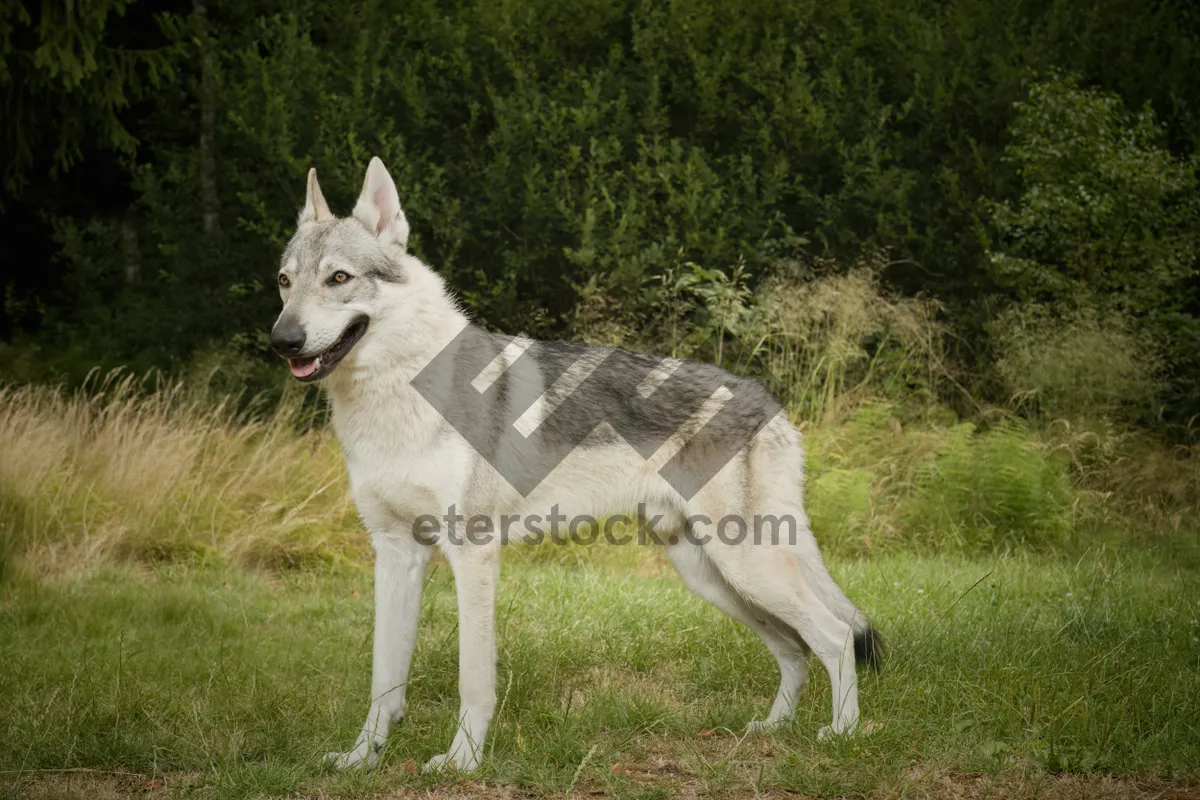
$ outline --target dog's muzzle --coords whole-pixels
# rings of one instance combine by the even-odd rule
[[[300,326],[289,321],[286,325],[281,321],[272,332],[271,343],[274,350],[289,361],[289,367],[294,377],[303,382],[312,382],[322,379],[331,373],[339,362],[346,356],[366,332],[370,319],[362,314],[353,320],[334,343],[319,354],[305,357],[300,356],[306,337]]]

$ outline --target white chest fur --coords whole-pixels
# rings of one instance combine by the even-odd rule
[[[353,495],[360,514],[371,532],[392,532],[399,526],[409,525],[420,515],[444,513],[460,494],[469,468],[470,455],[460,438],[445,435],[445,421],[401,374],[389,378],[352,386],[353,395],[344,386],[332,392],[333,426],[344,451]]]

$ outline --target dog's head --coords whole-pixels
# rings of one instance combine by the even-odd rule
[[[315,168],[308,173],[306,202],[298,218],[298,227],[283,255],[277,278],[283,309],[271,333],[270,344],[277,353],[288,360],[293,375],[304,383],[327,377],[344,359],[357,357],[367,346],[373,323],[395,310],[395,296],[407,284],[413,260],[406,256],[409,227],[399,201],[395,184],[379,158],[371,159],[361,192],[350,218],[334,217],[319,188]]]

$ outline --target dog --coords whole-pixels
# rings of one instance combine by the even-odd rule
[[[544,342],[492,334],[472,324],[437,273],[408,251],[409,228],[393,181],[380,159],[373,158],[351,216],[335,218],[322,194],[313,168],[295,233],[283,253],[277,279],[283,306],[269,341],[300,382],[323,382],[331,408],[331,423],[346,457],[352,495],[375,550],[375,619],[371,697],[364,725],[352,749],[328,755],[339,768],[376,764],[391,729],[403,719],[426,565],[436,547],[453,570],[458,604],[460,656],[458,728],[446,753],[431,758],[425,770],[475,770],[496,704],[495,607],[501,544],[510,539],[515,521],[521,536],[540,535],[568,509],[593,521],[616,515],[649,530],[690,589],[758,634],[779,663],[780,683],[768,715],[747,727],[765,732],[787,722],[808,679],[808,657],[815,654],[832,679],[832,722],[818,734],[850,735],[860,720],[856,663],[878,668],[883,640],[828,574],[802,506],[803,456],[800,435],[770,393],[758,383],[705,364],[568,342]],[[484,520],[459,532],[455,519]],[[764,542],[761,521],[774,528]]]

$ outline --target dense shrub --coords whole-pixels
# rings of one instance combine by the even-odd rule
[[[813,429],[808,437],[809,477],[806,497],[814,529],[824,545],[846,552],[898,551],[931,552],[1002,550],[1026,548],[1051,550],[1074,544],[1095,529],[1094,500],[1062,448],[1019,420],[1004,417],[986,428],[954,421],[953,415],[902,422],[903,410],[886,403],[868,403],[837,425]]]
[[[1184,427],[1196,410],[1189,398],[1200,396],[1200,357],[1191,345],[1200,335],[1200,310],[1195,293],[1200,266],[1200,202],[1196,160],[1175,158],[1165,146],[1165,132],[1150,108],[1132,114],[1111,94],[1080,88],[1073,80],[1057,77],[1032,86],[1028,100],[1018,103],[1004,160],[1017,168],[1023,191],[1015,200],[996,204],[993,217],[999,234],[988,262],[997,285],[1007,290],[1018,305],[1010,310],[994,347],[1007,387],[1036,396],[1055,413],[1111,413],[1118,405],[1150,417],[1154,398],[1161,400],[1157,413]],[[1154,375],[1161,351],[1169,353],[1167,371]],[[1161,388],[1151,385],[1155,376],[1164,379]]]
[[[1057,316],[1050,315],[1044,306],[1015,307],[996,324],[997,370],[1011,403],[1056,418],[1102,417],[1115,415],[1136,416],[1148,408],[1155,393],[1158,367],[1155,344],[1145,336],[1138,336],[1127,317],[1119,313],[1101,314],[1093,308],[1065,310]]]
[[[1032,546],[1061,544],[1072,529],[1077,496],[1062,458],[1028,434],[1027,427],[1010,420],[981,433],[971,424],[956,426],[919,470],[915,496],[909,504],[907,524],[914,528],[912,535],[943,547],[944,539],[958,540],[970,550],[1003,546]]]

